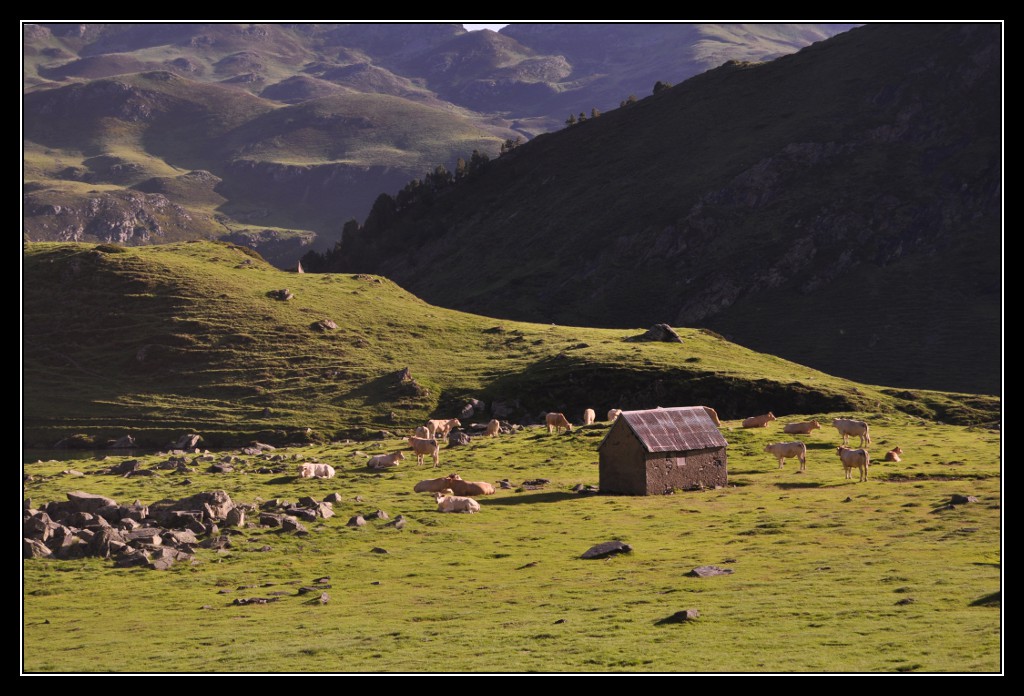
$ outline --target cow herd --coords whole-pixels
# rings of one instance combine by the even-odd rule
[[[496,491],[490,483],[464,481],[456,472],[445,477],[421,481],[414,486],[414,493],[433,493],[440,512],[463,512],[472,513],[480,511],[480,504],[470,496],[491,495]],[[858,471],[860,481],[867,481],[870,464],[870,456],[865,446],[871,444],[870,427],[865,421],[836,417],[832,422],[842,440],[836,450],[847,479],[852,479],[854,470]],[[430,420],[406,439],[419,465],[423,465],[426,456],[430,456],[435,468],[440,467],[439,438],[443,438],[455,428],[461,428],[462,424],[457,418]],[[799,460],[801,472],[806,471],[807,459],[807,445],[800,441],[768,443],[763,450],[778,461],[779,469],[784,468],[786,458]],[[376,471],[396,467],[406,458],[403,450],[391,453],[375,455],[368,460],[367,467]],[[329,465],[314,463],[299,464],[299,476],[303,478],[332,478],[336,472]],[[571,432],[573,427],[563,413],[545,413],[545,423],[548,433],[564,431]],[[817,420],[785,423],[782,431],[787,434],[810,435],[822,426]],[[742,428],[765,428],[777,418],[772,412],[741,420]],[[484,428],[484,436],[495,437],[501,432],[501,423],[493,418]],[[884,460],[899,462],[903,451],[899,446],[886,453]],[[583,419],[583,425],[593,425],[596,415],[593,409],[585,409]],[[716,426],[721,426],[717,413],[711,407],[703,407]],[[608,421],[613,423],[623,411],[612,408],[607,414]],[[849,446],[851,437],[858,437],[860,448],[854,449]]]
[[[853,479],[853,470],[859,471],[859,481],[867,481],[870,464],[870,455],[865,446],[871,444],[870,430],[868,422],[844,418],[835,418],[832,422],[842,440],[836,451],[844,470],[846,479]],[[785,459],[797,459],[800,463],[800,471],[806,471],[807,449],[805,443],[798,441],[769,443],[763,450],[778,460],[780,470],[784,465]],[[821,425],[817,420],[805,422],[796,422],[784,424],[783,433],[809,435],[816,429],[820,429]],[[776,420],[775,414],[769,413],[744,419],[741,424],[744,428],[767,427],[770,422]],[[885,453],[884,461],[899,462],[903,451],[899,446]],[[853,435],[859,438],[859,449],[850,448],[850,439]]]

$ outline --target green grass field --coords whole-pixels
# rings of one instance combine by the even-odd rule
[[[730,343],[710,332],[681,328],[682,344],[632,342],[640,330],[607,330],[511,322],[432,307],[382,277],[283,273],[236,246],[195,242],[127,249],[81,244],[26,244],[23,260],[23,443],[46,447],[71,434],[96,442],[130,433],[144,446],[158,447],[187,431],[198,432],[212,451],[259,440],[290,444],[286,473],[260,474],[264,461],[246,456],[233,474],[159,472],[159,476],[127,478],[98,473],[124,457],[69,453],[69,461],[40,461],[24,452],[24,496],[38,506],[81,490],[145,504],[221,488],[242,504],[341,493],[334,518],[311,523],[306,538],[257,527],[241,529],[225,552],[199,549],[195,566],[181,563],[164,572],[117,568],[104,559],[23,562],[23,671],[28,672],[1000,672],[1001,606],[984,600],[1001,587],[1000,401],[993,397],[891,389],[851,382]],[[730,486],[647,498],[578,495],[572,486],[598,483],[597,448],[608,424],[576,428],[570,435],[549,435],[539,427],[442,451],[440,469],[420,468],[409,458],[396,470],[378,475],[363,466],[368,455],[402,449],[402,435],[430,417],[451,416],[470,398],[519,404],[517,418],[560,409],[578,424],[582,410],[706,404],[718,408],[729,447]],[[411,492],[415,481],[456,471],[469,480],[551,480],[543,490],[502,490],[482,500],[480,515],[442,515],[429,496]],[[841,415],[869,420],[875,458],[899,444],[905,461],[874,466],[868,483],[844,480],[830,418]],[[809,437],[808,472],[800,474],[791,460],[781,471],[762,447],[782,438],[781,423],[816,418],[825,426]],[[401,532],[376,520],[360,530],[344,526],[350,516],[380,509],[409,519]],[[578,558],[593,544],[615,539],[634,545],[634,553],[597,562]],[[338,469],[335,480],[296,479],[294,464],[314,456]],[[765,430],[741,430],[737,419],[771,410],[780,418]],[[297,591],[330,575],[327,605]],[[685,576],[696,565],[730,567],[734,574],[704,579]],[[691,625],[657,622],[690,607],[702,613]],[[978,496],[979,502],[933,513],[956,493]],[[408,366],[419,388],[398,382],[394,373]],[[234,605],[235,598],[277,598],[266,605]],[[289,302],[271,299],[267,293],[286,287],[295,295]],[[149,469],[167,457],[149,453],[139,459]],[[319,332],[311,324],[331,318],[338,328]]]
[[[598,484],[596,448],[608,427],[603,422],[557,437],[538,428],[441,452],[441,469],[417,468],[411,460],[380,476],[363,467],[364,455],[402,448],[401,440],[288,448],[277,453],[330,462],[339,472],[334,480],[295,479],[291,474],[257,474],[253,456],[232,474],[194,473],[128,479],[96,473],[121,459],[26,463],[26,494],[36,505],[77,489],[145,503],[223,488],[239,503],[341,493],[335,517],[310,524],[305,538],[261,528],[239,529],[227,551],[198,550],[196,565],[178,564],[167,572],[116,568],[104,559],[24,561],[24,672],[48,672],[741,672],[993,673],[1001,670],[1001,605],[984,599],[1001,589],[999,433],[930,423],[900,415],[870,415],[876,455],[899,443],[906,454],[903,463],[876,464],[867,483],[845,481],[833,447],[839,441],[830,427],[809,436],[808,472],[801,474],[791,462],[781,471],[762,446],[782,438],[778,424],[755,432],[725,421],[731,485],[721,489],[652,497],[582,496],[570,491],[576,483]],[[411,493],[415,481],[454,471],[471,480],[550,478],[544,490],[503,490],[480,500],[483,510],[477,515],[441,515],[428,495]],[[401,532],[374,520],[361,530],[344,526],[349,516],[379,509],[409,519]],[[614,538],[633,545],[633,554],[588,561],[578,557],[592,545]],[[705,578],[686,577],[691,568],[709,563],[734,570],[733,575]],[[330,575],[326,605],[297,590]],[[702,615],[693,623],[660,625],[658,621],[690,607]],[[955,493],[975,495],[980,501],[935,513]],[[235,598],[277,597],[267,605],[234,606]],[[146,469],[166,457],[142,457]],[[72,468],[84,478],[59,473]]]

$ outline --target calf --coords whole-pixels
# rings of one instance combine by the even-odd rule
[[[467,497],[451,495],[446,495],[442,492],[439,492],[434,495],[439,507],[436,509],[440,512],[463,512],[472,513],[479,512],[481,508],[480,504],[471,498]]]
[[[893,449],[889,451],[885,454],[884,461],[899,462],[901,461],[902,449],[898,446]]]
[[[837,453],[840,458],[845,471],[845,479],[852,479],[852,473],[854,468],[858,469],[860,473],[860,481],[868,481],[869,453],[864,449],[854,449],[844,446],[837,447]]]
[[[375,469],[384,469],[398,466],[399,461],[404,460],[404,454],[400,451],[389,454],[382,454],[371,457],[367,463],[367,467]]]
[[[802,442],[796,441],[794,442],[782,442],[770,444],[765,447],[764,451],[773,455],[779,461],[779,469],[784,468],[784,460],[787,458],[797,458],[800,462],[800,471],[806,471],[806,445]]]
[[[299,465],[299,476],[302,478],[333,478],[335,475],[335,469],[329,465],[317,463],[304,463]]]

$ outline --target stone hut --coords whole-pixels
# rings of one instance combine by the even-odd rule
[[[633,495],[665,494],[677,489],[687,490],[723,486],[727,484],[727,462],[726,449],[728,444],[703,406],[695,406],[634,411],[622,411],[599,446],[600,492]]]

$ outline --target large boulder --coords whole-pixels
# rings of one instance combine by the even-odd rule
[[[23,538],[23,558],[27,559],[32,558],[44,558],[49,557],[53,554],[48,547],[40,540],[28,538]]]
[[[653,341],[683,343],[682,339],[672,327],[663,323],[652,325],[645,333],[635,337],[633,340],[640,341]]]
[[[80,491],[73,491],[66,494],[74,512],[95,512],[107,506],[112,505],[116,506],[117,502],[110,498],[103,496]]]

